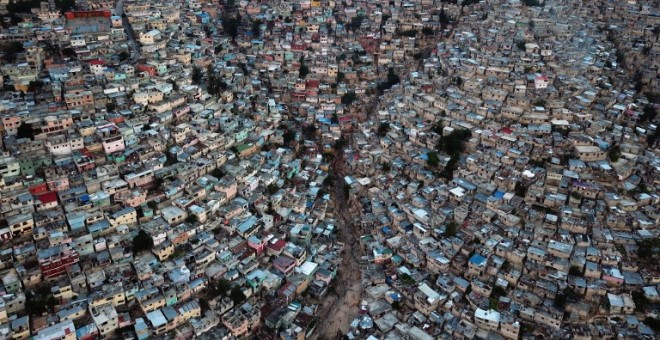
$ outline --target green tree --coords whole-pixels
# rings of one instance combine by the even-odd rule
[[[216,285],[216,289],[217,289],[224,295],[226,295],[229,290],[230,292],[231,287],[231,283],[228,280],[224,279],[219,279]]]
[[[339,150],[344,148],[347,145],[347,141],[346,140],[343,136],[337,140],[336,141],[334,147],[335,150]]]
[[[58,306],[58,302],[54,297],[50,291],[50,286],[44,285],[39,287],[36,291],[26,291],[25,294],[26,301],[25,302],[25,308],[26,314],[31,316],[36,315],[40,316],[49,310],[53,310],[55,306]]]
[[[582,275],[582,271],[580,267],[574,265],[569,268],[569,275],[576,276],[580,276]]]
[[[437,152],[433,151],[427,153],[427,159],[426,161],[428,166],[432,167],[436,167],[439,163],[439,158]]]
[[[532,7],[543,7],[543,5],[545,2],[544,0],[543,4],[537,0],[524,0],[522,1],[525,6]]]
[[[441,120],[438,120],[433,126],[431,129],[432,131],[441,136],[442,136],[444,128]]]
[[[458,224],[454,221],[452,219],[446,226],[444,234],[447,237],[451,237],[455,236],[458,228]]]
[[[252,32],[255,37],[258,38],[261,36],[261,26],[263,23],[261,20],[257,19],[252,22]]]
[[[458,168],[458,164],[460,157],[458,153],[454,153],[450,158],[450,159],[443,170],[440,174],[440,177],[444,178],[449,181],[453,179],[453,172]]]
[[[640,259],[644,261],[654,261],[660,251],[660,238],[648,238],[643,240],[637,244],[638,247],[637,254]]]
[[[44,82],[40,80],[36,80],[34,81],[30,81],[28,87],[28,92],[35,93],[41,90],[44,86]]]
[[[133,239],[132,245],[133,247],[133,253],[136,254],[142,251],[148,250],[152,249],[154,244],[152,239],[144,230],[140,230],[137,235]]]
[[[422,33],[426,36],[429,36],[434,35],[434,30],[429,27],[425,27],[422,29]]]
[[[109,112],[114,112],[116,110],[117,106],[114,102],[108,102],[106,105],[106,110]]]
[[[174,79],[168,79],[168,81],[167,82],[172,85],[173,91],[176,92],[179,90],[179,86],[178,85]]]
[[[360,14],[350,19],[352,20],[350,22],[350,23],[346,25],[346,29],[352,31],[354,31],[361,28],[362,23],[366,17],[364,15]]]
[[[399,34],[398,35],[406,37],[414,37],[417,35],[418,31],[414,29],[410,29],[410,30],[400,31],[396,32]]]
[[[317,130],[317,127],[313,124],[309,124],[303,128],[303,131],[307,137],[313,138]]]
[[[200,84],[201,80],[203,76],[203,73],[200,67],[196,66],[194,66],[192,70],[191,79],[193,84]]]
[[[336,83],[339,83],[344,81],[345,79],[345,74],[342,72],[338,72],[336,76]]]
[[[17,129],[17,133],[16,137],[17,139],[24,138],[28,138],[32,140],[34,137],[35,132],[31,124],[26,123],[22,123]]]
[[[521,182],[517,182],[514,190],[516,195],[523,198],[526,197],[526,196],[529,186],[525,185]]]
[[[611,162],[617,162],[619,159],[621,155],[620,147],[615,143],[613,143],[613,144],[608,152],[608,158],[609,158]]]
[[[119,60],[122,61],[122,62],[127,60],[130,56],[130,55],[127,51],[123,51],[119,53]]]
[[[439,16],[439,21],[441,25],[443,28],[453,21],[453,19],[445,12],[444,8],[441,8]]]
[[[649,316],[644,319],[644,323],[656,332],[659,332],[660,330],[660,319]]]
[[[334,181],[333,177],[330,175],[329,175],[323,180],[322,185],[324,187],[328,187],[332,185],[333,185]]]
[[[542,99],[540,99],[536,101],[532,104],[535,106],[541,107],[545,107],[546,105],[546,101]]]
[[[643,292],[636,290],[631,293],[633,300],[635,303],[635,310],[639,313],[646,313],[650,303],[649,299],[645,296]]]
[[[488,299],[489,303],[489,309],[496,310],[496,312],[499,308],[499,304],[498,299],[492,297]]]
[[[378,86],[377,88],[381,94],[385,91],[389,89],[400,82],[400,79],[398,75],[397,75],[392,67],[388,68],[387,79],[385,82],[381,82]]]
[[[296,138],[296,133],[293,131],[288,129],[284,132],[283,137],[283,143],[286,147],[287,146]]]
[[[403,284],[410,285],[414,284],[416,282],[409,274],[405,273],[404,273],[402,274],[401,274],[400,278]]]
[[[502,287],[497,285],[495,285],[492,290],[491,293],[491,297],[493,297],[497,299],[502,296],[506,296],[507,294],[506,290]]]
[[[57,0],[55,1],[56,7],[60,9],[61,13],[65,13],[72,10],[76,9],[76,1],[74,0]]]
[[[348,106],[352,104],[357,98],[357,95],[352,91],[345,93],[341,98],[341,100],[342,104]]]
[[[565,294],[563,292],[561,293],[556,294],[554,301],[554,306],[559,309],[563,309],[565,307],[567,299]]]
[[[460,153],[465,151],[466,147],[465,143],[471,136],[471,132],[466,129],[456,129],[446,136],[441,137],[436,147],[437,150],[448,154]]]
[[[230,16],[226,13],[221,16],[221,24],[223,28],[224,33],[232,38],[234,41],[238,35],[238,29],[240,25],[241,19],[240,15],[234,17]]]
[[[310,72],[309,68],[303,61],[300,65],[299,70],[299,78],[303,79],[307,78],[306,77]]]
[[[235,286],[231,288],[230,297],[234,303],[234,305],[239,305],[243,303],[246,299],[246,297],[242,290],[240,286]]]
[[[268,194],[272,196],[274,194],[279,191],[280,188],[276,185],[277,184],[272,183],[267,186],[267,190]]]
[[[220,168],[215,168],[211,173],[212,176],[217,178],[219,179],[225,176],[226,175],[224,171]]]
[[[657,111],[655,107],[651,105],[645,105],[643,109],[643,112],[639,119],[639,122],[642,123],[649,122],[653,122],[655,119],[657,115]]]
[[[190,214],[186,217],[185,222],[189,224],[193,224],[197,223],[199,219],[198,218],[197,216],[193,214]]]
[[[387,122],[381,122],[378,128],[378,130],[377,132],[379,136],[384,136],[389,132],[390,128],[390,124]]]

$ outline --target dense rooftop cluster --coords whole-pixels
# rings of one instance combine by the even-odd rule
[[[660,13],[654,1],[535,1],[343,0],[255,1],[33,0],[0,3],[0,134],[0,339],[187,338],[331,339],[339,336],[350,339],[521,338],[655,338],[659,332],[660,288],[660,165],[657,109],[660,92]]]

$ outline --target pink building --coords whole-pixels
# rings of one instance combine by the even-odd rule
[[[39,211],[51,209],[57,206],[58,205],[57,194],[56,192],[52,191],[39,195],[36,204],[36,209]]]
[[[18,127],[21,125],[21,120],[20,116],[16,115],[12,115],[10,116],[3,116],[2,119],[2,124],[4,128],[8,135],[15,135],[17,132]]]
[[[47,184],[49,189],[52,191],[58,192],[63,191],[69,189],[69,180],[67,176],[59,176],[61,177],[52,178],[48,179]]]
[[[126,148],[125,147],[124,140],[122,135],[115,135],[108,138],[104,139],[103,143],[103,147],[105,154],[111,154],[115,152],[122,151]]]
[[[281,255],[279,256],[273,260],[273,265],[275,268],[279,270],[286,275],[290,274],[292,272],[296,265],[296,261],[292,258],[287,256]]]
[[[254,249],[256,249],[255,250],[257,254],[261,254],[265,249],[267,245],[267,242],[265,238],[254,235],[253,235],[248,238],[248,243],[247,241],[248,246]]]

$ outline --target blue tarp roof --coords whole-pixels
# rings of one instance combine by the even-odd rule
[[[483,264],[486,260],[487,259],[479,254],[475,254],[470,258],[469,262],[479,266]]]

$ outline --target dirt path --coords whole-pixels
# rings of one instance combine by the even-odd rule
[[[320,308],[319,319],[319,326],[312,339],[324,340],[335,339],[340,335],[348,332],[352,320],[358,315],[360,299],[362,290],[362,271],[359,261],[361,250],[359,243],[359,231],[353,226],[348,204],[343,191],[343,178],[341,174],[343,167],[343,154],[339,152],[334,163],[335,173],[334,202],[335,214],[341,223],[338,240],[344,243],[344,250],[342,254],[342,264],[338,271],[338,275],[335,279],[335,295],[328,296]]]

